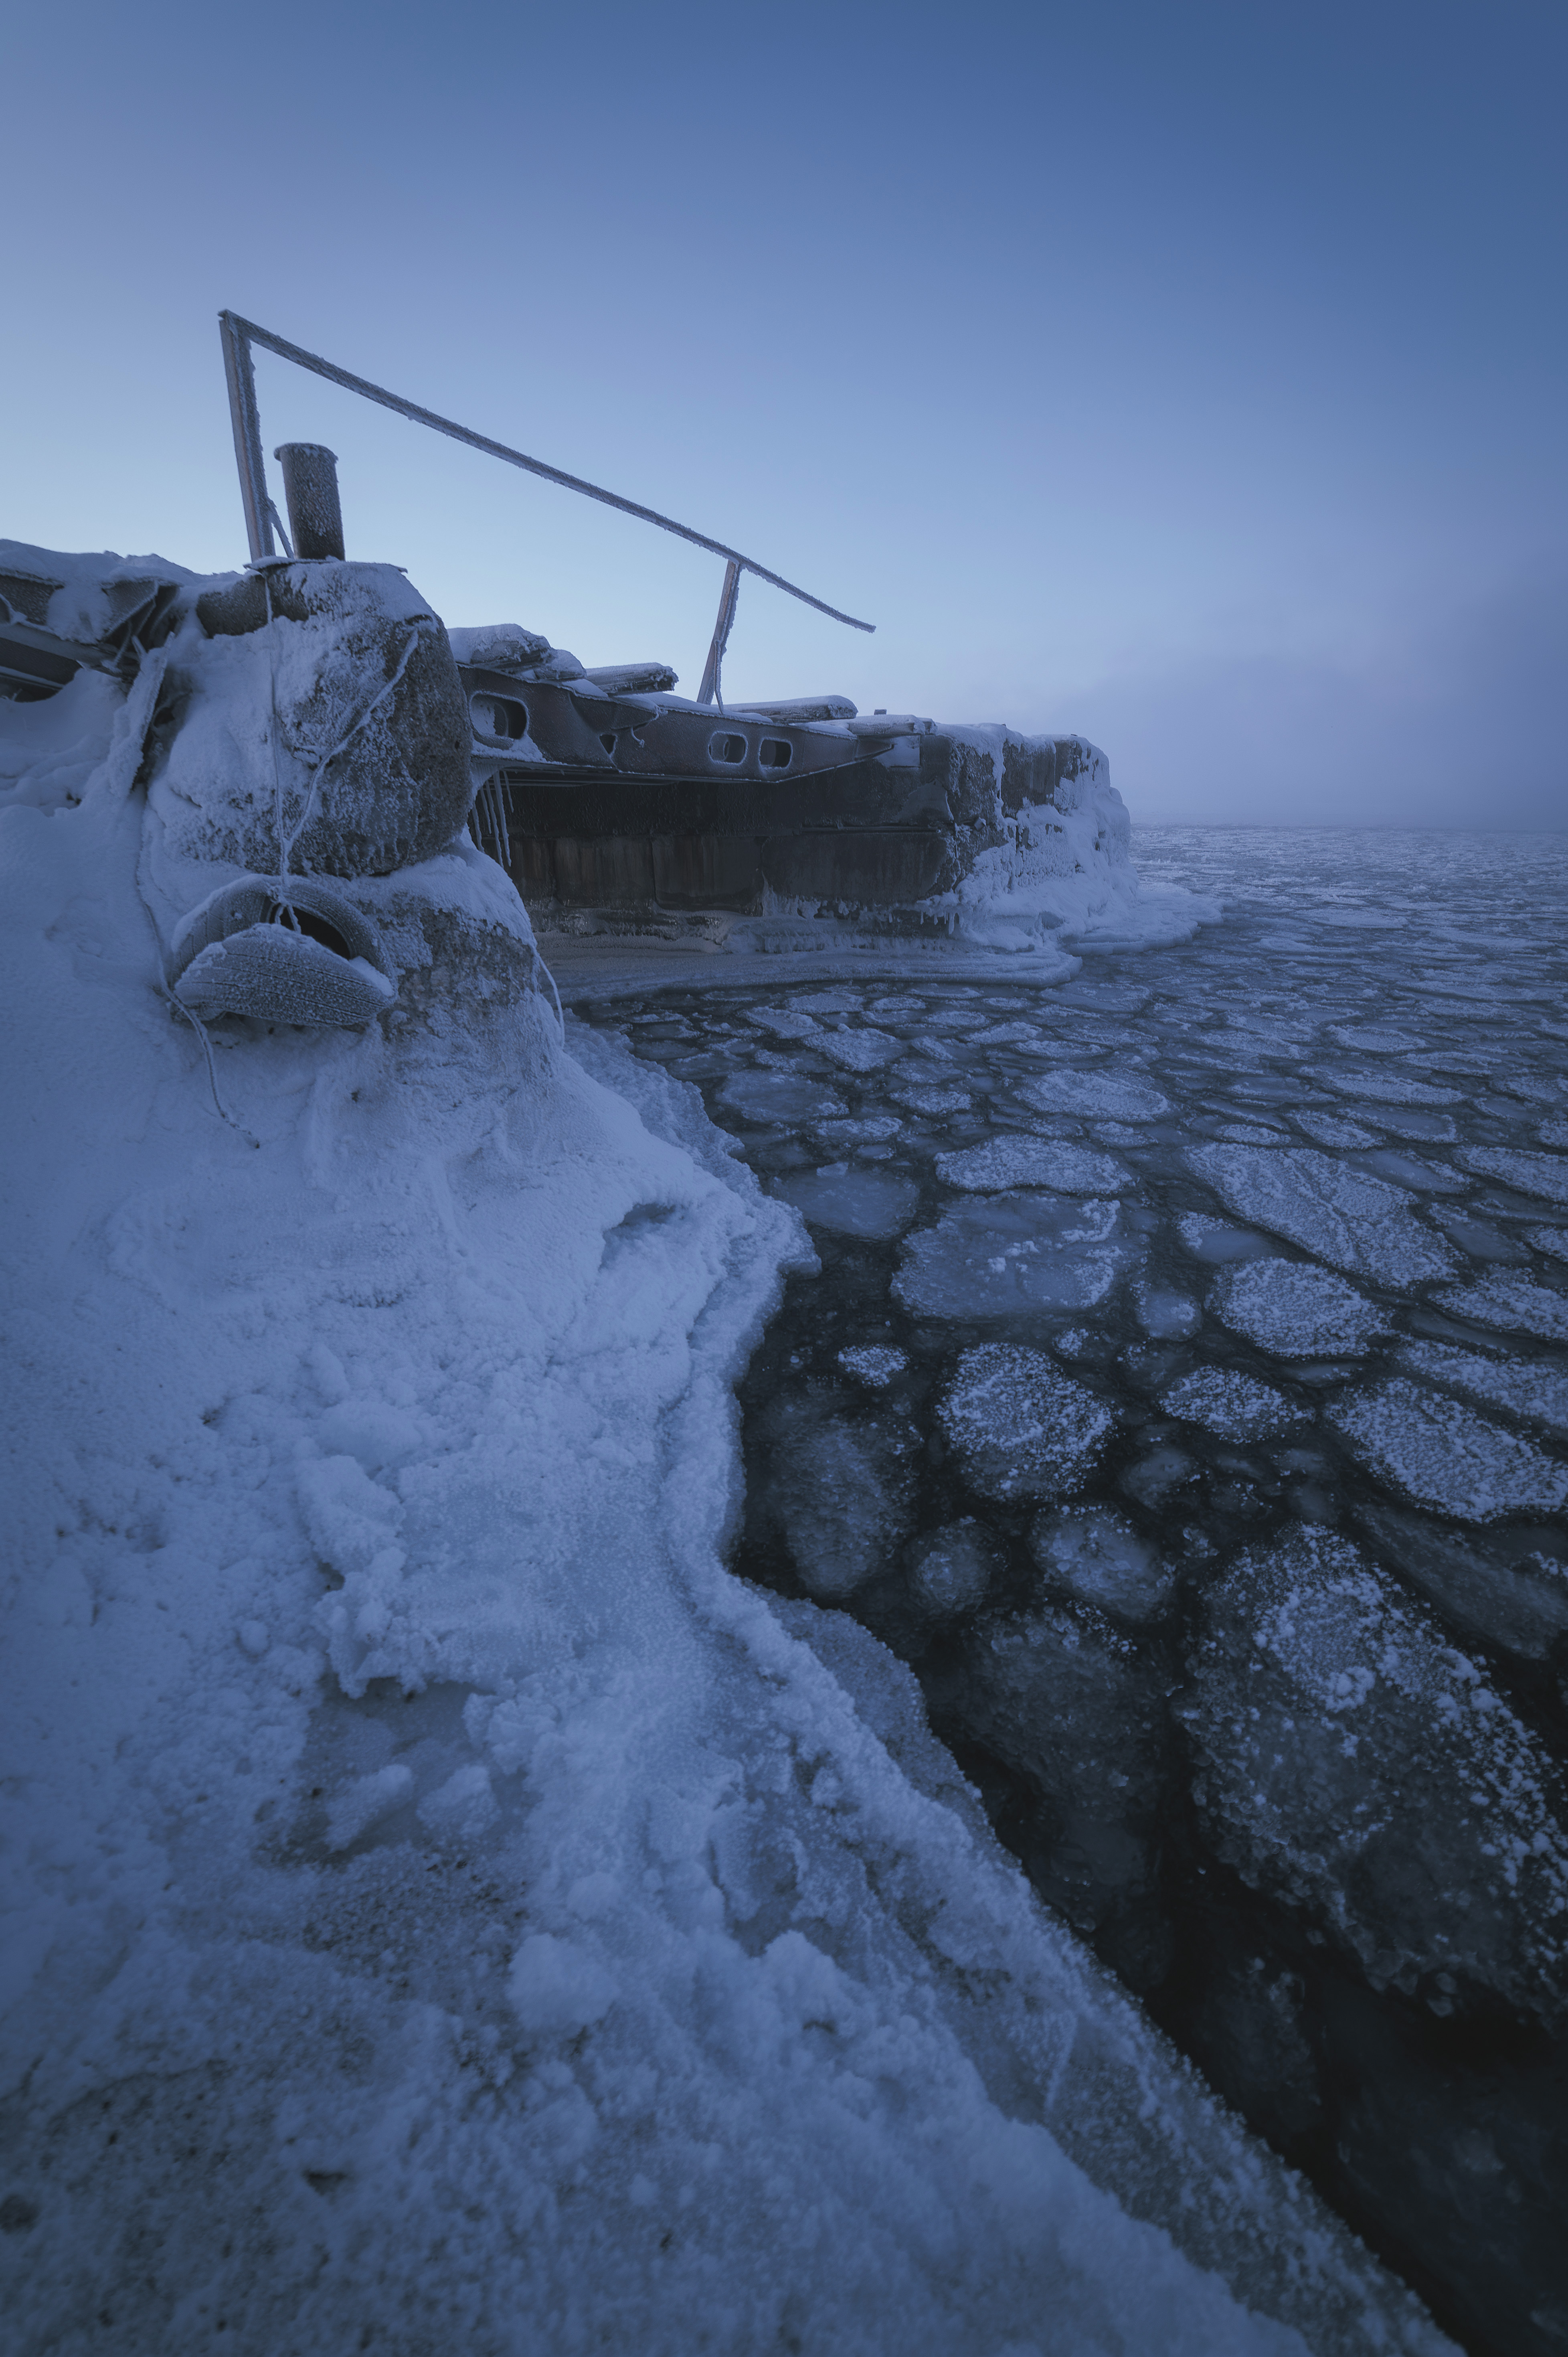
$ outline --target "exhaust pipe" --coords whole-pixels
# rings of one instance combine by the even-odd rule
[[[325,446],[306,442],[289,442],[276,447],[274,454],[281,468],[295,557],[301,559],[334,558],[342,562],[346,554],[336,467],[336,455]]]

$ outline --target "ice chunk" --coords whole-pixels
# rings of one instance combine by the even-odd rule
[[[869,1345],[843,1349],[839,1353],[839,1361],[850,1374],[871,1388],[884,1388],[908,1367],[908,1355],[901,1348],[886,1345]]]
[[[1555,1341],[1568,1341],[1568,1297],[1522,1277],[1495,1275],[1467,1286],[1453,1286],[1444,1288],[1435,1298],[1452,1315],[1502,1330],[1519,1331]]]
[[[1130,1123],[1151,1122],[1172,1111],[1169,1100],[1149,1083],[1106,1074],[1065,1068],[1023,1082],[1017,1092],[1024,1100],[1044,1112],[1070,1114],[1085,1118]]]
[[[1140,1284],[1135,1294],[1138,1319],[1145,1332],[1157,1340],[1185,1339],[1196,1331],[1203,1321],[1199,1304],[1187,1296],[1176,1291]]]
[[[759,1006],[747,1010],[748,1020],[775,1036],[796,1040],[819,1034],[820,1028],[811,1015],[800,1012],[799,1001],[795,1006],[788,1007]]]
[[[1370,1026],[1361,1027],[1335,1024],[1329,1026],[1330,1035],[1340,1044],[1354,1050],[1376,1054],[1395,1054],[1422,1049],[1425,1043],[1419,1036],[1395,1029]]]
[[[1037,1514],[1029,1531],[1029,1552],[1049,1583],[1066,1589],[1079,1601],[1135,1624],[1156,1617],[1168,1601],[1176,1575],[1122,1516],[1101,1507],[1087,1507]]]
[[[1327,1067],[1318,1076],[1338,1094],[1376,1103],[1380,1102],[1393,1105],[1445,1106],[1462,1102],[1462,1092],[1424,1082],[1385,1070],[1337,1071]]]
[[[829,1090],[790,1071],[753,1071],[736,1075],[720,1092],[720,1103],[753,1122],[789,1126],[844,1115],[847,1106]]]
[[[930,1115],[945,1115],[970,1109],[972,1101],[969,1094],[957,1086],[913,1084],[896,1088],[890,1092],[895,1101],[914,1111]]]
[[[897,1135],[904,1125],[897,1116],[885,1114],[870,1114],[862,1117],[825,1121],[813,1125],[813,1135],[825,1146],[841,1147],[885,1143]]]
[[[1126,1165],[1106,1154],[1058,1141],[1013,1135],[993,1137],[980,1145],[937,1157],[937,1175],[948,1185],[972,1191],[994,1191],[1043,1187],[1074,1194],[1114,1193],[1131,1180]]]
[[[1180,1450],[1167,1445],[1159,1445],[1145,1453],[1121,1474],[1119,1487],[1129,1496],[1150,1509],[1163,1504],[1178,1489],[1195,1480],[1197,1469],[1192,1458]]]
[[[1354,1515],[1380,1555],[1394,1566],[1453,1622],[1488,1643],[1536,1661],[1545,1661],[1568,1630],[1568,1579],[1562,1566],[1550,1566],[1541,1555],[1518,1555],[1518,1537],[1477,1541],[1444,1530],[1426,1516],[1419,1516],[1372,1498],[1357,1502]]]
[[[1193,1792],[1209,1839],[1247,1880],[1305,1910],[1350,1947],[1375,1985],[1415,1989],[1429,1975],[1466,1975],[1549,2019],[1563,2011],[1568,1941],[1568,1843],[1556,1805],[1556,1777],[1544,1749],[1425,1612],[1343,1538],[1305,1529],[1273,1547],[1245,1553],[1205,1595],[1205,1631],[1194,1661],[1195,1690],[1178,1707],[1200,1760]]]
[[[802,1586],[819,1599],[835,1600],[850,1595],[878,1572],[908,1536],[913,1523],[912,1435],[901,1428],[854,1422],[828,1413],[819,1399],[785,1396],[774,1401],[763,1425],[769,1472],[761,1507],[763,1521],[780,1532]]]
[[[1498,1180],[1519,1190],[1561,1203],[1568,1203],[1568,1157],[1546,1153],[1527,1152],[1506,1148],[1473,1147],[1462,1149],[1458,1157],[1466,1168]]]
[[[1188,1162],[1238,1215],[1284,1236],[1313,1254],[1349,1272],[1401,1287],[1454,1272],[1454,1254],[1416,1219],[1401,1191],[1380,1180],[1351,1171],[1326,1155],[1307,1148],[1259,1149],[1222,1144],[1190,1149]]]
[[[1358,1458],[1376,1474],[1419,1502],[1465,1522],[1482,1524],[1525,1513],[1558,1512],[1568,1500],[1568,1468],[1546,1456],[1538,1448],[1453,1400],[1434,1394],[1403,1377],[1396,1377],[1333,1405],[1326,1413]]]
[[[1220,1278],[1210,1297],[1212,1306],[1225,1324],[1276,1355],[1294,1358],[1356,1355],[1389,1329],[1385,1316],[1348,1283],[1315,1264],[1294,1264],[1274,1259],[1237,1268]]]
[[[775,1184],[773,1192],[794,1206],[810,1224],[868,1240],[890,1240],[901,1233],[916,1212],[919,1190],[912,1178],[840,1166],[783,1178]]]
[[[875,1071],[908,1052],[905,1042],[873,1028],[823,1031],[813,1043],[820,1052],[843,1068],[856,1074]]]
[[[1303,1110],[1295,1112],[1293,1116],[1297,1127],[1321,1146],[1342,1150],[1355,1150],[1375,1146],[1380,1141],[1375,1134],[1349,1121],[1337,1117]]]
[[[1519,1417],[1532,1419],[1568,1437],[1568,1373],[1559,1368],[1526,1365],[1515,1361],[1501,1361],[1426,1340],[1407,1344],[1399,1354],[1401,1365],[1485,1405],[1498,1407]]]
[[[989,1319],[1053,1309],[1069,1311],[1091,1306],[1108,1296],[1133,1257],[1128,1245],[1110,1242],[1120,1223],[1119,1204],[1025,1193],[1015,1193],[960,1201],[935,1225],[908,1237],[892,1291],[903,1305],[918,1315]]]
[[[938,1408],[938,1420],[960,1458],[967,1482],[979,1495],[1001,1501],[1069,1495],[1081,1486],[1095,1464],[1116,1421],[1113,1411],[1083,1386],[1062,1374],[1046,1353],[1031,1349],[992,1344],[970,1350],[961,1356],[955,1379]]]
[[[1094,1925],[1114,1906],[1148,1889],[1154,1867],[1150,1833],[1171,1768],[1165,1674],[1157,1662],[1091,1609],[1047,1605],[1029,1612],[995,1614],[980,1622],[966,1643],[947,1706],[964,1729],[1029,1781],[1051,1805],[1059,1834],[1043,1878],[1047,1895],[1084,1928]]]
[[[1527,1241],[1536,1248],[1552,1257],[1568,1262],[1568,1229],[1541,1226],[1527,1231]]]
[[[1265,1239],[1250,1231],[1237,1229],[1226,1222],[1206,1215],[1190,1213],[1180,1216],[1176,1222],[1177,1232],[1187,1251],[1212,1265],[1275,1255],[1275,1247]]]
[[[1223,1438],[1237,1443],[1263,1437],[1302,1418],[1305,1412],[1279,1392],[1246,1374],[1218,1367],[1206,1367],[1184,1376],[1162,1394],[1161,1405],[1170,1414],[1185,1421],[1197,1424]]]
[[[919,1536],[906,1549],[905,1561],[911,1598],[922,1613],[933,1619],[957,1619],[975,1611],[1006,1563],[1003,1549],[984,1526],[969,1516]]]

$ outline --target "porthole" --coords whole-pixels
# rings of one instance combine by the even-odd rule
[[[474,692],[469,698],[470,717],[475,735],[490,742],[513,742],[527,735],[529,724],[528,711],[521,702],[490,692]]]
[[[765,769],[779,770],[787,768],[792,759],[792,746],[785,739],[765,737],[760,742],[758,752],[759,765]]]
[[[710,738],[707,750],[709,759],[713,763],[731,766],[738,765],[745,760],[747,749],[746,740],[743,736],[718,732]]]

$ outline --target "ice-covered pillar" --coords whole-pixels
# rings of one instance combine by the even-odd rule
[[[281,468],[294,552],[296,558],[345,558],[344,536],[336,472],[337,456],[324,445],[292,441],[277,447],[274,454]]]

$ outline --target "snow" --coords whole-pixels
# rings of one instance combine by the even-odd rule
[[[1445,1385],[1483,1405],[1497,1406],[1519,1417],[1540,1422],[1568,1437],[1568,1371],[1548,1366],[1525,1366],[1428,1340],[1407,1342],[1399,1354],[1400,1364],[1412,1372]]]
[[[134,786],[150,709],[89,684],[52,705],[0,708],[10,791],[0,813],[7,1111],[5,1443],[12,1558],[4,1651],[7,1939],[1,2065],[25,2233],[5,2237],[11,2328],[27,2348],[84,2346],[106,2313],[124,2348],[339,2349],[346,2346],[686,2350],[1268,2352],[1448,2345],[1290,2175],[1223,2114],[997,1849],[897,1663],[732,1579],[721,1561],[739,1502],[735,1382],[806,1242],[798,1214],[760,1189],[684,1083],[602,1038],[564,1053],[521,908],[499,872],[461,844],[345,890],[380,927],[399,981],[393,1011],[358,1032],[214,1024],[211,1060],[162,989],[173,928],[233,866],[173,845]],[[1110,1437],[1112,1409],[1040,1351],[990,1345],[962,1353],[940,1412],[976,1495],[1049,1499],[1081,1480]],[[868,1424],[800,1401],[800,1471],[872,1477],[884,1549],[898,1540],[899,1427]],[[766,1071],[731,1082],[741,1116],[790,1128],[843,1113],[827,1089]],[[1093,1251],[1115,1207],[1064,1203],[1051,1249]],[[1129,1658],[1087,1618],[1070,1625],[1098,1666]],[[237,694],[228,721],[256,754],[255,708]]]

